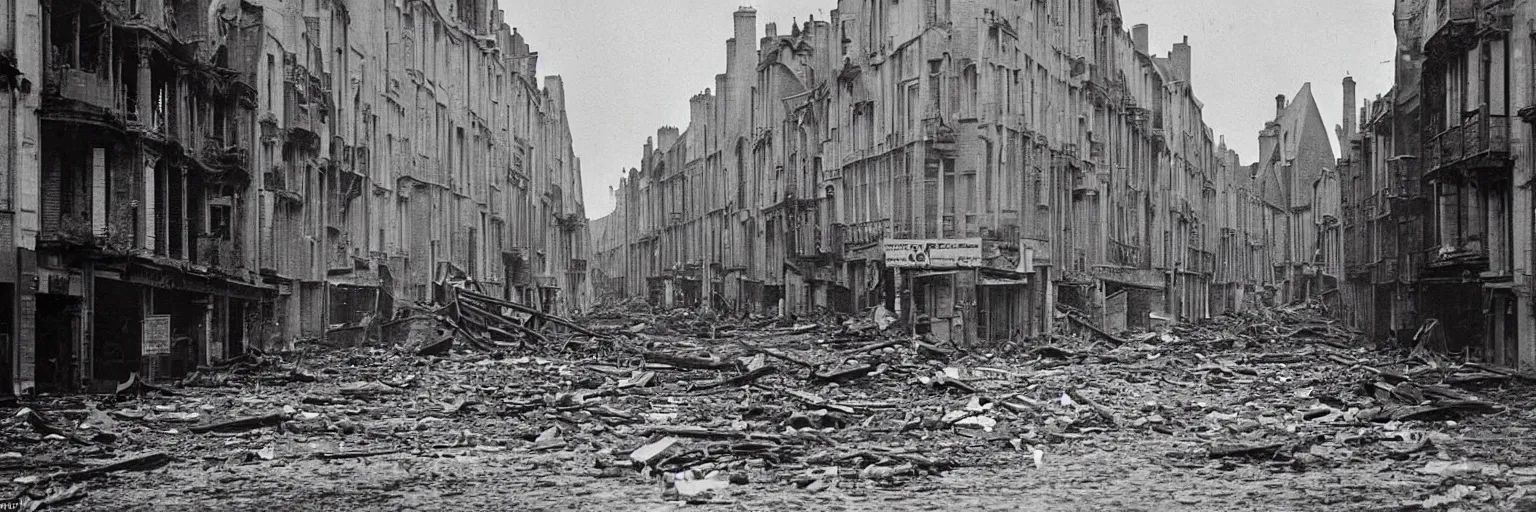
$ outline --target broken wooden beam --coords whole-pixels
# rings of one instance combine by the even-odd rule
[[[759,439],[776,441],[782,441],[785,437],[774,434],[758,434],[736,431],[711,430],[698,427],[658,426],[649,426],[644,429],[645,433],[653,435],[662,435],[681,438],[715,439],[719,440],[734,439]]]
[[[892,340],[859,348],[843,352],[838,354],[839,358],[844,360],[853,356],[879,351],[889,348],[897,347],[911,342],[905,339],[895,339]]]
[[[457,292],[461,299],[466,298],[471,300],[511,309],[554,324],[562,326],[587,336],[595,338],[605,338],[607,337],[585,328],[568,319],[542,312],[530,307],[514,303],[462,289]]]
[[[1256,444],[1214,444],[1208,447],[1209,458],[1242,457],[1267,458],[1274,458],[1278,456],[1285,443],[1258,443]]]
[[[1123,345],[1128,342],[1101,329],[1087,320],[1079,317],[1078,315],[1069,314],[1068,317],[1071,321],[1089,330],[1100,337],[1117,345]]]
[[[510,329],[526,335],[547,346],[550,342],[546,336],[513,320],[470,303],[463,303],[463,309],[490,319],[499,320],[497,326],[492,326],[489,321],[478,322],[480,327],[492,333],[499,333],[510,339],[514,337],[504,329],[497,329],[501,327]]]
[[[56,435],[63,437],[77,444],[84,445],[91,445],[95,443],[71,432],[66,431],[56,425],[50,420],[37,411],[29,408],[21,414],[25,414],[27,423],[38,433]]]
[[[1083,395],[1078,391],[1074,389],[1067,392],[1068,397],[1077,402],[1086,405],[1095,411],[1101,417],[1112,424],[1118,426],[1118,420],[1112,411]]]
[[[815,371],[819,365],[770,349],[754,345],[745,341],[737,340],[735,343],[753,352],[762,354],[794,364]]]
[[[280,425],[287,417],[280,413],[248,417],[205,425],[193,426],[189,430],[194,433],[219,432],[242,432],[260,428]]]
[[[730,387],[746,385],[764,377],[774,374],[778,372],[778,368],[773,366],[764,366],[747,373],[707,383],[694,387],[697,390],[705,390],[720,387]]]
[[[455,337],[451,336],[445,336],[436,341],[426,343],[416,350],[416,355],[421,356],[436,356],[448,353],[454,346]]]
[[[864,377],[875,371],[878,367],[868,364],[867,364],[827,371],[814,373],[814,377],[816,381],[824,382],[843,383]]]
[[[335,460],[364,458],[402,453],[403,449],[387,449],[385,450],[363,451],[352,451],[328,453],[316,453],[316,457],[323,460]]]
[[[153,452],[147,454],[128,458],[105,465],[65,474],[64,478],[72,480],[79,480],[121,471],[147,471],[159,468],[171,462],[173,457],[161,452]]]
[[[657,352],[645,352],[643,356],[647,362],[664,364],[680,368],[708,370],[719,370],[734,368],[733,362],[716,359],[706,359],[677,354],[673,354]]]

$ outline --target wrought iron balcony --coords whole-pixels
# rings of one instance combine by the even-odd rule
[[[846,227],[845,238],[847,244],[854,245],[858,245],[880,241],[884,238],[891,225],[891,221],[888,218],[851,225]]]

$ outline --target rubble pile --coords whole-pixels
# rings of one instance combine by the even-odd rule
[[[802,324],[773,318],[723,321],[677,312],[574,322],[461,290],[454,301],[398,330],[395,346],[272,355],[253,353],[202,370],[175,386],[128,385],[116,396],[39,400],[9,418],[0,434],[14,452],[0,455],[0,474],[31,504],[56,507],[84,496],[108,474],[137,474],[162,468],[193,468],[217,477],[247,466],[290,466],[475,456],[555,468],[569,476],[626,484],[655,483],[668,500],[724,504],[756,492],[862,492],[932,485],[929,477],[965,469],[1021,468],[1050,473],[1055,458],[1140,446],[1160,447],[1138,455],[1164,467],[1299,473],[1373,461],[1444,484],[1413,499],[1446,501],[1457,484],[1459,499],[1519,500],[1510,490],[1533,481],[1515,459],[1474,471],[1448,466],[1432,475],[1419,470],[1493,447],[1533,456],[1523,442],[1466,441],[1469,432],[1496,432],[1517,440],[1531,419],[1530,375],[1501,368],[1379,352],[1359,346],[1356,335],[1301,308],[1248,312],[1160,331],[1082,338],[1058,335],[994,354],[898,334],[880,317]]]

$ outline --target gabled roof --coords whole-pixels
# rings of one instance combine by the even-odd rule
[[[1309,185],[1317,180],[1325,170],[1331,168],[1336,161],[1330,135],[1323,121],[1310,84],[1303,85],[1293,100],[1284,110],[1277,121],[1281,131],[1282,159],[1291,164],[1298,183]],[[1295,201],[1304,198],[1290,198]]]

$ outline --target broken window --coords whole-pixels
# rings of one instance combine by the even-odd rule
[[[105,68],[105,49],[110,47],[108,31],[109,27],[94,6],[82,2],[70,2],[55,5],[50,20],[50,65],[61,66],[92,73]]]

